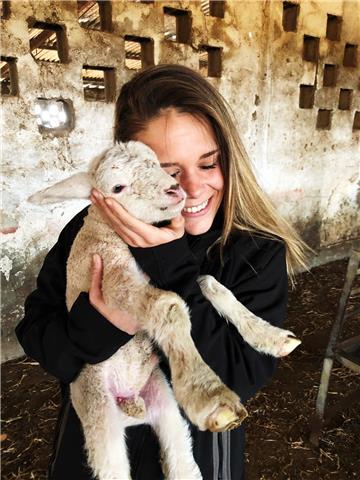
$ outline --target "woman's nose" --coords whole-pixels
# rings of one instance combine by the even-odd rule
[[[187,197],[196,198],[200,197],[202,190],[203,187],[201,179],[199,178],[195,175],[182,175],[180,179],[180,183],[181,187],[186,191]]]

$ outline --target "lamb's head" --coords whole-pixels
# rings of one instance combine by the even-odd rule
[[[40,204],[56,202],[74,198],[89,198],[92,186],[96,188],[105,196],[114,198],[130,213],[139,219],[148,223],[153,223],[171,219],[180,213],[185,203],[185,193],[173,178],[162,169],[154,152],[141,142],[131,141],[125,143],[118,142],[94,159],[89,172],[78,173],[30,197],[31,202]]]
[[[141,142],[130,141],[126,143],[118,143],[106,151],[93,168],[93,185],[106,196],[115,199],[134,216],[148,223],[152,223],[170,219],[179,214],[184,205],[186,195],[177,182],[161,168],[159,161],[153,151]]]

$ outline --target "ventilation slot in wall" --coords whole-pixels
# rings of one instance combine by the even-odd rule
[[[60,99],[54,99],[38,98],[35,103],[34,110],[37,120],[38,128],[41,133],[51,133],[55,135],[61,135],[71,130],[74,125],[74,117],[73,108],[71,102]]]
[[[222,63],[221,59],[222,55],[222,48],[205,45],[200,45],[199,67],[200,73],[205,76],[212,77],[221,77]]]
[[[354,116],[353,129],[354,130],[360,130],[360,111],[356,111]]]
[[[356,67],[357,65],[357,45],[347,43],[345,46],[344,52],[343,65],[346,67]]]
[[[112,10],[111,1],[102,0],[104,1],[77,1],[78,16],[78,20],[81,26],[85,28],[94,29],[105,31],[112,31]]]
[[[115,69],[108,67],[97,67],[84,65],[82,70],[84,93],[84,99],[88,101],[99,101],[112,102],[115,98]]]
[[[337,71],[337,66],[332,64],[325,64],[324,67],[323,83],[323,87],[332,87],[336,85]]]
[[[303,60],[315,63],[318,61],[319,53],[319,39],[320,38],[311,36],[305,35],[304,34],[303,51]]]
[[[327,21],[326,38],[333,41],[337,41],[340,40],[341,25],[342,21],[342,17],[329,14],[327,16]]]
[[[180,10],[168,7],[164,7],[164,31],[165,39],[175,42],[189,44],[191,43],[191,25],[192,21],[190,12],[184,10]]]
[[[67,49],[65,32],[62,26],[55,24],[49,24],[42,22],[34,22],[29,29],[30,49],[32,57],[36,60],[50,62],[52,63],[67,62]]]
[[[323,109],[319,109],[318,112],[316,126],[317,129],[322,129],[329,130],[331,127],[331,110]]]
[[[299,5],[295,3],[289,2],[283,2],[283,16],[282,20],[283,30],[286,31],[291,31],[295,32],[297,29],[297,23],[299,11]]]
[[[351,107],[352,91],[351,89],[340,89],[339,100],[338,108],[341,110],[350,110]]]
[[[202,0],[201,3],[201,9],[204,15],[209,15],[214,17],[223,18],[224,18],[225,6],[225,1],[217,0]]]
[[[0,18],[3,20],[5,20],[9,18],[10,16],[10,1],[8,0],[4,0],[0,2]]]
[[[299,107],[303,109],[309,109],[313,108],[314,104],[315,86],[311,85],[300,85]]]
[[[12,96],[16,96],[18,93],[18,83],[16,63],[16,59],[14,58],[1,56],[0,66],[1,76],[1,95],[9,97]]]
[[[129,35],[125,35],[125,66],[130,69],[137,70],[146,68],[150,66],[154,65],[154,47],[153,40],[150,38],[141,37]]]

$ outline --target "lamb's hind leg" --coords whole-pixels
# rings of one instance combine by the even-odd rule
[[[232,292],[225,287],[212,276],[206,275],[198,278],[198,282],[203,294],[211,303],[217,311],[234,325],[247,343],[257,350],[274,356],[279,357],[287,355],[297,347],[302,342],[290,331],[273,326],[252,313],[236,299]]]
[[[157,367],[153,372],[147,384],[141,393],[145,400],[147,411],[147,416],[146,421],[151,424],[158,436],[160,444],[163,470],[166,480],[201,480],[202,478],[200,471],[194,459],[192,451],[192,441],[188,425],[184,418],[181,415],[172,391],[162,371]]]
[[[247,413],[238,396],[223,384],[218,376],[204,362],[197,350],[190,334],[191,324],[187,307],[181,298],[175,294],[170,292],[155,293],[152,299],[148,298],[146,315],[142,326],[160,346],[169,360],[172,377],[173,389],[177,400],[193,424],[197,425],[200,430],[223,431],[235,428],[241,424]]]
[[[85,448],[87,455],[89,468],[91,468],[97,480],[131,480],[129,461],[127,457],[127,450],[125,440],[125,434],[124,415],[116,404],[114,399],[110,395],[105,398],[103,393],[96,402],[95,396],[100,394],[95,391],[90,392],[92,408],[86,408],[85,404],[78,404],[74,399],[79,398],[72,384],[72,394],[74,407],[81,421],[84,433],[85,441]],[[81,396],[85,392],[79,392]]]

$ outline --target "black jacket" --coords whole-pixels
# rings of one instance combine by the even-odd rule
[[[195,279],[201,274],[211,274],[232,291],[247,308],[274,325],[281,326],[284,319],[287,300],[287,278],[284,245],[281,241],[266,239],[242,231],[233,236],[221,262],[216,248],[207,255],[207,249],[221,234],[222,219],[219,212],[210,231],[200,236],[185,235],[181,239],[153,248],[131,248],[132,254],[157,287],[178,292],[190,307],[193,339],[204,360],[221,378],[233,390],[245,401],[255,394],[272,376],[276,362],[272,357],[258,353],[245,343],[233,326],[222,319],[202,296]],[[26,353],[39,362],[45,370],[59,379],[62,387],[63,401],[56,434],[53,463],[50,468],[50,480],[88,480],[92,478],[86,466],[80,422],[68,399],[68,384],[76,378],[84,363],[98,363],[108,358],[132,337],[116,328],[96,311],[90,304],[86,293],[81,293],[68,314],[65,303],[66,263],[73,241],[87,213],[85,208],[63,230],[57,243],[47,255],[37,281],[37,288],[25,301],[25,316],[16,329],[17,336]],[[199,431],[193,426],[194,455],[205,480],[240,480],[243,476],[244,428],[240,428],[229,433],[215,434]],[[127,441],[134,480],[160,480],[162,476],[159,461],[159,445],[149,425],[127,428]]]

